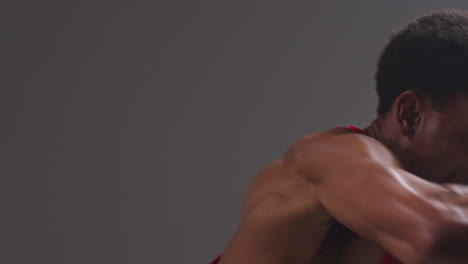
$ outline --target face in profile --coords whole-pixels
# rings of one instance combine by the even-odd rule
[[[432,108],[425,115],[424,120],[421,120],[421,125],[415,137],[413,144],[414,151],[418,157],[418,170],[425,174],[424,176],[429,180],[442,183],[456,183],[468,185],[468,95],[457,95],[450,98],[442,108],[437,110]]]

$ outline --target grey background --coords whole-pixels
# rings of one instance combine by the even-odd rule
[[[2,56],[1,93],[2,147],[0,263],[207,263],[222,251],[237,226],[242,197],[252,177],[269,162],[280,157],[288,146],[304,135],[337,126],[352,124],[363,127],[375,117],[376,98],[373,79],[378,55],[392,29],[404,24],[411,18],[434,8],[447,7],[468,8],[467,1],[173,1],[14,1],[2,3],[1,28]]]

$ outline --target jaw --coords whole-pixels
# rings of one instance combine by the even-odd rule
[[[438,159],[434,159],[413,150],[404,148],[397,144],[392,144],[387,142],[386,146],[390,149],[399,160],[401,162],[403,169],[413,174],[418,177],[432,182],[439,183],[443,183],[448,181],[448,177],[445,176],[449,174],[446,169],[446,163],[441,161]]]
[[[413,141],[411,142],[401,137],[398,126],[395,125],[395,121],[390,116],[384,119],[380,118],[373,121],[371,125],[364,130],[368,133],[367,134],[377,140],[388,148],[396,157],[400,162],[403,169],[423,179],[437,183],[446,183],[450,180],[448,176],[452,174],[447,169],[447,162],[440,158],[436,158],[437,155],[427,148],[427,144],[422,143],[421,141],[418,143]],[[427,135],[423,138],[428,138]]]

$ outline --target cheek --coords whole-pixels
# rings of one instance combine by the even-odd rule
[[[427,151],[431,153],[439,158],[444,159],[449,159],[453,157],[453,155],[458,153],[460,148],[459,135],[460,129],[456,128],[457,124],[445,115],[434,113],[431,117],[423,128],[422,128]]]
[[[456,169],[463,168],[467,166],[468,156],[468,145],[459,136],[454,133],[448,132],[441,134],[434,138],[432,146],[433,150],[433,157],[437,159],[442,166],[450,170]]]
[[[426,126],[420,133],[415,141],[415,146],[420,154],[424,156],[435,158],[440,158],[447,150],[450,146],[450,142],[447,141],[447,137],[443,134],[441,130],[434,126]]]
[[[418,139],[417,144],[414,145],[415,150],[426,168],[431,168],[434,172],[437,171],[438,177],[445,177],[445,174],[451,171],[454,166],[453,162],[457,156],[455,148],[457,146],[451,138],[451,137],[447,135],[445,131],[434,126],[432,126],[423,131]]]

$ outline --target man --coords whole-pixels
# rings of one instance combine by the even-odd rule
[[[440,10],[418,18],[394,34],[381,55],[375,77],[379,99],[378,118],[362,131],[354,127],[333,129],[320,133],[306,136],[290,147],[282,159],[272,163],[258,173],[247,192],[242,211],[241,223],[219,260],[219,264],[371,264],[400,262],[406,264],[468,264],[468,185],[468,134],[468,12],[453,10]]]

